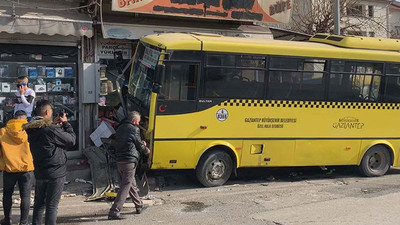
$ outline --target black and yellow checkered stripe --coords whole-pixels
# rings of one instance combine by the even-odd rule
[[[373,109],[396,110],[400,109],[400,103],[382,103],[360,102],[336,102],[314,101],[297,101],[275,100],[256,100],[236,99],[232,99],[220,103],[219,106],[231,106],[236,107],[234,106],[249,107],[265,107],[298,108],[310,108],[333,109]]]

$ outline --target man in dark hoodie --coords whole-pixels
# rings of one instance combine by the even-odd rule
[[[27,133],[34,164],[35,168],[34,173],[36,180],[34,205],[32,221],[34,225],[42,223],[44,209],[46,209],[45,218],[45,225],[51,225],[56,224],[57,210],[66,177],[66,165],[67,159],[65,151],[67,147],[75,145],[76,136],[72,127],[68,121],[66,115],[58,115],[52,122],[53,106],[48,100],[41,100],[36,103],[36,113],[38,116],[33,118],[31,122],[23,126]]]
[[[140,135],[140,130],[138,126],[140,122],[140,113],[133,111],[128,113],[127,119],[123,121],[116,131],[115,138],[112,144],[116,149],[115,153],[118,169],[121,176],[120,189],[109,212],[108,217],[109,220],[121,220],[120,212],[125,201],[128,195],[129,194],[136,208],[136,213],[140,214],[144,208],[143,203],[139,197],[137,190],[135,176],[136,168],[140,159],[141,154],[149,155],[150,151],[146,146],[146,142],[142,141]]]

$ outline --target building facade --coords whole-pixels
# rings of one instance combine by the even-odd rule
[[[21,1],[0,1],[0,8],[0,122],[4,124],[13,117],[13,111],[17,89],[15,80],[19,76],[27,76],[29,80],[28,86],[36,92],[36,100],[46,99],[52,102],[57,110],[66,112],[78,137],[77,145],[70,149],[67,155],[79,155],[82,144],[83,135],[81,124],[83,120],[80,84],[81,66],[86,60],[85,55],[89,46],[86,45],[87,41],[93,37],[93,20],[87,13],[93,5],[81,0],[61,0],[56,2],[43,0],[37,1],[19,0]]]
[[[342,0],[340,3],[340,29],[342,35],[352,35],[374,37],[380,37],[387,38],[391,37],[391,31],[394,24],[398,23],[398,18],[396,18],[396,13],[393,6],[397,2],[386,0]],[[309,34],[322,33],[333,33],[334,27],[334,10],[333,1],[310,0],[308,1],[296,1],[295,4],[290,25],[290,29]]]

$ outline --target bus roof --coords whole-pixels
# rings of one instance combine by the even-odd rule
[[[239,53],[250,54],[258,54],[292,56],[299,56],[319,58],[326,58],[349,59],[358,60],[377,61],[400,62],[400,53],[396,51],[361,49],[349,48],[341,47],[323,43],[275,40],[234,37],[229,37],[218,35],[204,34],[165,33],[167,34],[161,34],[149,35],[142,38],[143,42],[168,50],[200,50],[214,52]]]

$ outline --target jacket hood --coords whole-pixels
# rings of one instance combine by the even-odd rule
[[[20,144],[27,141],[27,136],[26,132],[22,129],[23,125],[27,123],[27,120],[13,119],[9,121],[8,122],[5,128],[5,133],[14,143],[19,144]]]
[[[50,119],[42,118],[38,118],[36,119],[35,119],[30,122],[23,125],[23,129],[25,130],[39,128],[43,128],[48,127],[52,124],[52,120]]]
[[[123,123],[133,124],[132,123],[130,120],[126,119],[125,119],[121,121],[121,125]]]

